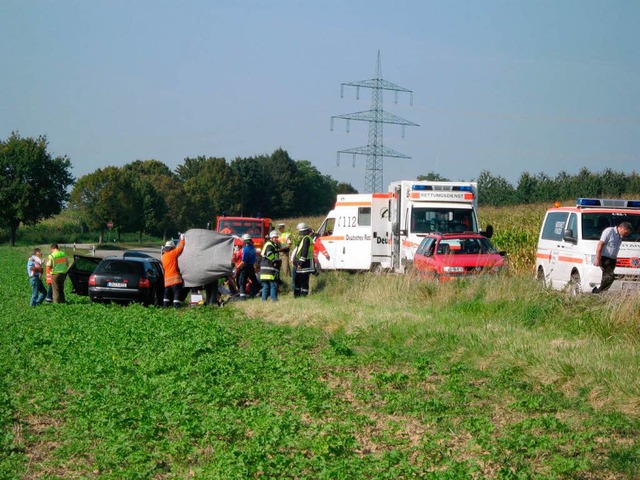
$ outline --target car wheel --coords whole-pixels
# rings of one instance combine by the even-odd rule
[[[569,292],[571,296],[577,296],[581,294],[582,294],[581,280],[580,276],[578,272],[574,272],[571,276],[569,284]]]
[[[150,305],[155,306],[159,306],[160,302],[159,294],[157,289],[153,289],[150,301],[147,304],[148,307]]]
[[[547,281],[544,272],[544,268],[540,267],[537,272],[537,274],[536,278],[539,284],[543,289],[547,288]]]

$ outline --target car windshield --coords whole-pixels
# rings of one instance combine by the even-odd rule
[[[117,260],[111,260],[109,261],[103,261],[98,267],[95,272],[97,274],[129,275],[135,275],[144,276],[144,266],[141,262],[136,262]]]
[[[483,237],[478,237],[476,238],[442,238],[438,244],[437,254],[452,254],[456,255],[461,254],[493,254],[498,252],[489,240]]]
[[[453,209],[422,207],[413,207],[411,213],[411,233],[428,233],[432,232],[451,233],[470,231],[478,232],[472,209]]]
[[[586,240],[599,240],[603,230],[611,226],[616,226],[623,222],[629,222],[632,226],[632,233],[623,240],[628,241],[636,242],[640,241],[640,212],[624,212],[620,213],[616,212],[591,212],[582,214],[582,238]]]

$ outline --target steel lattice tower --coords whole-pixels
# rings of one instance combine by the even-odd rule
[[[410,94],[410,104],[413,105],[413,91],[382,79],[380,54],[378,50],[376,74],[374,79],[345,83],[341,83],[341,97],[344,97],[344,86],[356,86],[356,98],[359,99],[359,88],[368,88],[372,89],[371,110],[335,116],[331,116],[331,130],[333,131],[334,118],[345,119],[347,134],[350,129],[350,120],[369,121],[368,145],[340,151],[337,152],[337,162],[339,166],[340,154],[348,153],[353,155],[353,163],[354,167],[356,155],[367,155],[365,179],[365,189],[367,193],[383,192],[383,157],[398,158],[411,158],[399,152],[384,147],[383,136],[383,127],[384,123],[401,125],[403,139],[406,126],[417,126],[419,125],[384,111],[383,106],[383,90],[395,91],[395,103],[398,103],[398,92],[406,92]]]

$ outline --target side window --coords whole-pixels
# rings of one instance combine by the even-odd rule
[[[332,217],[328,217],[318,230],[318,236],[328,236],[333,234],[334,228],[335,223],[336,219]]]
[[[543,226],[542,235],[541,239],[561,241],[565,224],[566,224],[569,213],[567,212],[551,212],[548,213]]]
[[[432,255],[433,246],[435,241],[435,239],[433,238],[429,238],[424,240],[423,241],[420,245],[416,253],[427,256]]]
[[[362,207],[358,208],[358,225],[361,226],[370,226],[371,224],[371,208],[369,207]]]
[[[569,215],[569,220],[567,224],[566,229],[568,229],[572,230],[573,234],[573,238],[575,239],[579,238],[578,237],[577,214],[573,213]]]

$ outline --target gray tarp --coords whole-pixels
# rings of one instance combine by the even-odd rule
[[[219,278],[230,274],[232,270],[232,258],[234,237],[203,229],[192,229],[185,232],[185,246],[178,259],[178,265],[183,278],[185,287],[195,287],[207,284]]]

